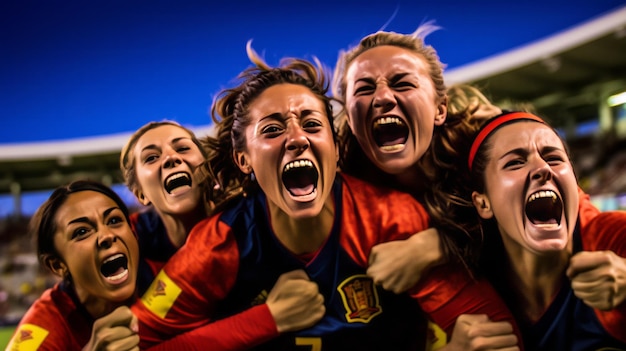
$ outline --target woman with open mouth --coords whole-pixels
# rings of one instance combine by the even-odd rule
[[[217,129],[216,138],[209,138],[209,158],[205,166],[218,182],[217,187],[210,187],[210,197],[220,211],[193,228],[185,244],[166,264],[151,287],[133,308],[139,319],[142,346],[148,346],[177,336],[210,321],[232,315],[269,299],[268,293],[281,274],[296,271],[301,279],[315,283],[322,297],[320,309],[292,308],[292,314],[312,316],[308,328],[296,331],[286,324],[274,325],[275,337],[258,341],[258,350],[292,350],[307,346],[316,350],[360,349],[365,350],[414,350],[423,348],[424,339],[415,335],[422,320],[420,306],[447,331],[452,331],[458,313],[484,313],[495,319],[508,318],[508,312],[491,291],[473,290],[453,300],[442,299],[442,293],[456,284],[476,288],[465,271],[451,266],[432,276],[410,294],[398,294],[379,288],[366,273],[369,253],[374,245],[390,240],[403,239],[428,227],[428,217],[423,207],[408,194],[378,187],[337,172],[338,153],[333,125],[331,99],[326,95],[328,84],[323,67],[298,59],[284,60],[279,68],[268,67],[248,46],[250,59],[257,65],[240,74],[241,84],[220,94],[212,109]],[[219,347],[220,339],[199,338],[194,344],[205,348]],[[498,332],[506,339],[516,341],[509,326]],[[260,326],[251,324],[241,330],[242,338]]]
[[[412,288],[431,270],[446,262],[459,263],[469,272],[473,266],[468,252],[473,244],[465,235],[441,230],[440,226],[447,216],[432,200],[437,191],[433,186],[437,183],[436,168],[441,164],[433,161],[433,145],[436,134],[456,127],[446,125],[448,102],[443,76],[443,66],[435,50],[424,42],[424,37],[439,27],[427,22],[411,34],[404,34],[382,31],[364,37],[356,46],[341,52],[335,68],[334,95],[345,104],[345,109],[336,122],[339,132],[342,155],[340,168],[344,172],[379,186],[384,186],[407,192],[427,206],[433,228],[402,241],[393,241],[379,245],[372,251],[368,273],[376,283],[389,290],[399,293]],[[466,336],[453,341],[469,346],[473,338],[485,339],[486,335],[470,331],[501,327],[504,322],[464,316]],[[452,343],[450,332],[442,336],[437,326],[429,325],[431,335],[437,334],[437,340],[432,341],[433,347],[439,347],[448,341]],[[488,342],[494,347],[504,347],[501,336],[495,333]],[[485,290],[493,290],[488,281],[484,279],[478,281]],[[459,285],[450,291],[450,299],[465,287]]]
[[[478,238],[484,238],[485,246],[481,254],[483,271],[496,286],[509,305],[521,327],[525,347],[530,350],[626,350],[626,216],[624,211],[606,212],[588,211],[579,205],[579,190],[573,168],[564,144],[555,130],[534,114],[523,112],[507,112],[486,121],[463,154],[464,160],[459,165],[455,184],[447,183],[457,196],[453,220],[465,227],[470,234]]]
[[[120,167],[128,187],[145,208],[130,215],[130,223],[138,237],[140,256],[137,286],[139,297],[146,291],[162,267],[177,250],[184,244],[191,229],[213,210],[212,202],[204,197],[205,191],[204,186],[213,186],[212,178],[195,171],[206,159],[207,153],[201,142],[192,131],[176,122],[166,120],[157,122],[149,122],[135,131],[121,151]],[[315,294],[318,287],[302,279],[290,279],[291,275],[286,275],[271,289],[267,303],[247,310],[219,323],[211,323],[184,336],[195,340],[198,334],[206,338],[213,334],[227,348],[245,348],[248,341],[275,336],[275,326],[287,318],[294,329],[298,329],[299,319],[308,326],[309,316],[293,316],[290,311],[294,307],[315,309],[322,303],[308,297]],[[255,325],[259,326],[243,338],[237,333],[226,331],[236,330],[238,325]],[[158,346],[166,349],[172,345],[175,350],[181,342],[181,338]]]
[[[137,242],[129,223],[126,205],[113,190],[99,183],[90,181],[75,181],[54,191],[46,202],[42,204],[31,220],[32,235],[36,238],[38,255],[41,264],[63,280],[47,290],[31,306],[20,322],[6,350],[101,350],[105,348],[119,350],[138,350],[137,322],[127,307],[135,298],[135,282],[139,256]]]

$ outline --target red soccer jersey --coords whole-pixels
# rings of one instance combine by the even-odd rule
[[[72,296],[73,294],[64,283],[57,283],[54,287],[45,291],[40,298],[35,301],[21,320],[6,350],[37,350],[41,351],[80,350],[90,340],[93,319]]]
[[[626,212],[622,211],[612,211],[594,215],[591,219],[585,218],[580,218],[581,228],[581,238],[583,250],[590,251],[610,250],[622,258],[626,258]],[[626,302],[622,302],[621,304],[612,310],[606,311],[595,310],[596,315],[607,332],[617,339],[626,342]],[[580,217],[584,217],[581,212]],[[585,223],[584,227],[581,223]]]
[[[233,232],[233,223],[247,231],[247,239],[261,238],[273,242],[270,229],[263,227],[263,220],[249,216],[260,212],[252,211],[242,202],[240,210],[229,212],[230,220],[217,215],[198,224],[191,232],[184,247],[170,260],[141,301],[132,308],[139,319],[143,346],[150,345],[203,325],[211,320],[236,283],[241,259],[249,256],[249,251],[257,250],[255,240],[236,241],[242,234]],[[342,210],[337,215],[339,246],[364,273],[372,246],[385,241],[403,239],[428,227],[428,217],[423,207],[408,194],[381,189],[346,175],[342,175],[342,186],[336,201],[340,201]],[[462,313],[486,313],[494,320],[514,320],[491,286],[483,281],[475,283],[463,269],[456,267],[444,267],[432,271],[414,294],[431,319],[447,331],[451,331],[457,316]],[[325,296],[325,302],[338,298],[337,296]],[[312,266],[322,255],[312,259]],[[247,215],[238,215],[236,211],[244,211]],[[225,337],[231,331],[223,330]]]

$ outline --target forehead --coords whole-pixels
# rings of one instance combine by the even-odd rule
[[[553,129],[542,123],[531,121],[518,121],[498,128],[490,137],[490,142],[494,150],[503,149],[507,149],[523,147],[531,144],[539,146],[550,146],[563,149],[564,147],[563,142]]]
[[[164,143],[165,142],[169,142],[169,140],[180,138],[189,138],[191,137],[187,131],[178,126],[172,125],[162,125],[155,128],[149,130],[144,133],[137,141],[137,148],[141,149],[147,145]]]
[[[118,207],[115,201],[102,193],[95,191],[88,190],[75,193],[69,195],[64,203],[60,206],[56,216],[59,225],[64,225],[69,221],[76,218],[89,216],[94,212],[101,213],[106,209],[113,207]]]
[[[266,89],[256,98],[250,103],[249,112],[252,117],[264,117],[273,114],[279,114],[283,115],[289,112],[294,111],[310,110],[325,111],[325,106],[323,101],[314,93],[308,88],[302,85],[296,84],[282,83],[270,87]]]
[[[358,77],[390,72],[411,72],[428,73],[428,66],[424,58],[419,54],[401,47],[390,45],[384,45],[369,49],[356,57],[349,67],[347,73],[349,77]]]

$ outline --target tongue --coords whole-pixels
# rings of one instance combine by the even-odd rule
[[[116,276],[122,273],[125,269],[123,267],[119,267],[116,271],[108,275],[108,277],[111,277]]]
[[[400,138],[402,137],[394,139],[386,140],[382,140],[381,146],[390,146],[404,143],[404,138]]]
[[[185,190],[189,189],[191,187],[187,185],[183,185],[175,188],[170,191],[170,194],[174,195]]]
[[[550,224],[558,224],[558,222],[554,219],[543,220],[539,219],[531,219],[531,222],[534,224],[540,225],[543,224],[543,225]]]
[[[291,187],[288,189],[291,194],[295,196],[302,196],[310,194],[314,190],[314,186],[312,184],[304,187]]]

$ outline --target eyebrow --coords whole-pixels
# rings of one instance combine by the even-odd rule
[[[530,153],[524,148],[516,148],[507,152],[501,156],[498,160],[501,160],[511,154],[526,156]],[[553,146],[544,146],[539,150],[541,155],[542,154],[557,151],[561,152],[565,152],[565,150],[561,148]]]
[[[405,72],[401,72],[403,73],[398,73],[393,75],[389,80],[390,82],[394,83],[402,79],[410,74],[411,73]],[[375,79],[370,77],[364,77],[356,80],[356,82],[367,82],[365,83],[375,84]]]
[[[88,217],[79,217],[69,221],[68,224],[81,223],[87,223],[93,225],[92,221],[90,221]],[[116,206],[106,209],[103,213],[104,217],[107,217],[110,213],[116,209],[118,209],[120,208]]]
[[[155,145],[157,144],[150,144],[148,145],[147,145],[141,150],[142,152],[146,150],[158,149],[159,148]],[[191,138],[189,137],[177,137],[179,138],[174,138],[171,143],[173,144],[185,139],[191,140]]]
[[[505,158],[510,155],[520,155],[525,156],[529,154],[529,152],[524,148],[517,148],[510,150],[499,157],[498,160],[501,160]]]

